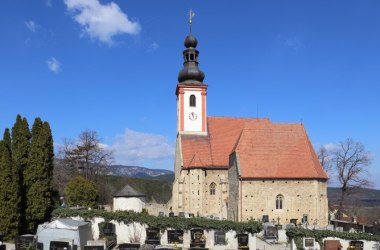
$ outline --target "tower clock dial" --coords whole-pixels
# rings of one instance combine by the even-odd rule
[[[190,112],[189,117],[189,119],[194,121],[194,119],[195,121],[198,117],[197,113],[193,112]]]

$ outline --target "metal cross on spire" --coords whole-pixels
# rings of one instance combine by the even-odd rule
[[[190,7],[189,16],[189,20],[190,34],[192,33],[192,18],[194,17],[195,13],[193,12],[192,11]]]

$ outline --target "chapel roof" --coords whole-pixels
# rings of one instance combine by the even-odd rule
[[[199,168],[212,169],[228,169],[230,155],[234,153],[237,155],[241,178],[248,179],[327,179],[327,175],[323,170],[308,137],[303,124],[277,123],[273,123],[268,119],[222,117],[207,117],[208,132],[207,136],[202,135],[186,134],[181,134],[181,142],[183,165],[183,169]]]
[[[130,186],[128,185],[127,185],[122,188],[124,189],[122,189],[115,194],[114,197],[143,197],[147,196],[137,191]]]

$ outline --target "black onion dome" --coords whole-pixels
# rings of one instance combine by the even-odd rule
[[[193,84],[203,84],[203,81],[205,77],[205,74],[199,69],[198,64],[198,58],[199,52],[196,48],[198,42],[196,38],[191,34],[189,34],[185,39],[184,44],[186,48],[183,52],[184,61],[183,68],[179,73],[178,78],[178,82],[180,83]]]
[[[196,83],[202,83],[205,77],[205,74],[195,65],[184,65],[184,67],[179,73],[178,78],[178,82],[181,83],[189,82]]]
[[[185,38],[184,45],[186,48],[190,48],[191,47],[196,48],[198,42],[196,38],[191,34],[190,34]]]

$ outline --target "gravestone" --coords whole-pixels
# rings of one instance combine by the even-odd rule
[[[225,245],[226,243],[225,236],[225,232],[223,231],[215,231],[214,234],[214,244],[217,245]]]
[[[340,250],[342,246],[339,240],[325,240],[323,246],[324,244],[324,250]]]
[[[303,245],[304,249],[314,249],[314,240],[315,242],[314,238],[304,238],[303,241]]]
[[[275,225],[275,227],[277,230],[281,230],[282,229],[282,225]]]
[[[183,230],[169,230],[167,231],[168,243],[171,244],[182,244],[183,242]]]
[[[34,235],[18,235],[17,237],[16,235],[15,248],[17,250],[26,250],[30,248],[35,248],[36,246],[35,238]]]
[[[266,223],[269,222],[269,216],[267,215],[263,215],[262,218],[262,223]]]
[[[293,225],[297,225],[297,219],[290,219],[290,223],[295,224]]]
[[[43,250],[44,246],[43,247],[43,243],[39,242],[37,242],[37,250]]]
[[[123,244],[119,244],[118,248],[120,249],[118,250],[139,250],[140,246],[140,244],[138,243],[121,243]]]
[[[268,226],[265,230],[265,238],[268,239],[276,239],[277,237],[277,231],[276,227],[272,226]]]
[[[102,234],[106,236],[111,235],[113,235],[115,232],[115,225],[112,223],[105,223],[102,230]]]
[[[238,249],[249,249],[249,244],[248,246],[249,240],[248,234],[237,234],[238,245]]]
[[[170,212],[169,215],[169,217],[174,217],[174,212]]]
[[[349,246],[353,248],[350,249],[357,250],[363,250],[364,248],[364,242],[362,241],[350,241]]]
[[[189,217],[192,218],[194,218],[194,216],[195,218],[194,213],[189,213]]]
[[[204,248],[206,243],[206,239],[205,238],[203,229],[200,228],[190,229],[191,237],[190,244],[190,248]]]
[[[104,250],[104,246],[102,245],[96,245],[98,246],[93,245],[95,246],[87,245],[85,247],[84,245],[84,250]]]
[[[164,212],[160,211],[159,214],[160,217],[163,217],[164,216]]]
[[[184,218],[185,217],[185,213],[183,212],[179,212],[178,215],[178,217]]]
[[[50,241],[50,250],[72,250],[70,245],[69,242],[61,241]]]
[[[157,228],[150,227],[152,228],[146,228],[146,237],[145,244],[154,245],[160,245],[160,230]]]
[[[285,228],[288,229],[296,227],[295,226],[295,224],[291,223],[287,224],[286,224]]]

